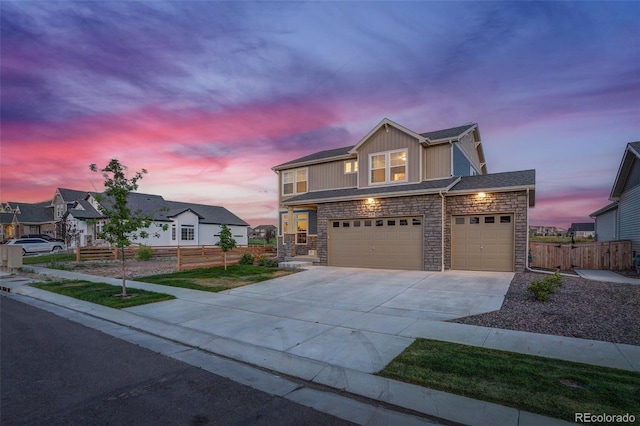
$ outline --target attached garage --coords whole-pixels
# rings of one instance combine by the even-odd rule
[[[514,272],[514,225],[513,214],[493,214],[489,215],[470,215],[452,216],[451,229],[451,268],[459,270],[502,271]]]
[[[383,218],[333,219],[328,221],[328,265],[335,266],[389,269],[424,270],[424,252],[423,248],[424,232],[423,217],[387,217]]]

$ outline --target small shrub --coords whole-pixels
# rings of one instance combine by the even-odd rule
[[[546,301],[549,294],[554,294],[558,288],[562,286],[562,278],[558,271],[553,274],[554,275],[548,276],[541,280],[533,280],[527,288],[528,291],[533,294],[536,299],[540,301]]]
[[[238,262],[241,265],[253,265],[253,264],[255,260],[255,256],[249,253],[246,253],[242,255]]]
[[[135,257],[136,260],[143,261],[147,261],[151,259],[153,254],[152,250],[150,246],[142,245],[140,245],[136,252]]]
[[[274,268],[279,266],[279,262],[277,258],[264,257],[260,257],[259,262],[259,266],[268,267]]]

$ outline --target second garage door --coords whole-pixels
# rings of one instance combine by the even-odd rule
[[[328,265],[336,266],[393,269],[422,270],[424,266],[423,253],[423,221],[421,217],[389,217],[387,218],[329,220],[328,225]]]
[[[452,234],[452,242],[451,255],[452,269],[467,270],[496,271],[514,271],[514,231],[512,214],[495,214],[493,215],[481,215],[453,216],[451,224]]]

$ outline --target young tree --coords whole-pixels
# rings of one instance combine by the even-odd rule
[[[219,235],[219,242],[217,243],[221,248],[223,252],[224,256],[224,262],[225,270],[227,270],[227,257],[226,253],[236,247],[236,241],[233,239],[231,231],[226,224],[222,224],[221,229]]]
[[[122,262],[122,296],[127,297],[125,259],[125,248],[131,244],[131,240],[150,237],[146,230],[152,224],[153,219],[150,215],[144,214],[139,210],[132,213],[127,203],[129,194],[138,188],[137,182],[148,172],[144,169],[138,172],[131,178],[127,178],[127,167],[123,165],[116,159],[112,159],[105,168],[100,169],[94,164],[90,164],[90,170],[101,173],[105,180],[104,182],[105,192],[95,197],[99,204],[98,209],[107,218],[102,231],[97,235],[119,249]]]

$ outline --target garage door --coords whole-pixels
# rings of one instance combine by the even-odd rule
[[[386,218],[329,220],[328,225],[328,265],[333,266],[339,266],[392,269],[422,270],[424,265],[423,256],[423,219],[419,217],[390,217]]]
[[[488,215],[452,216],[452,269],[465,270],[500,271],[514,271],[514,231],[512,214],[496,214]]]

